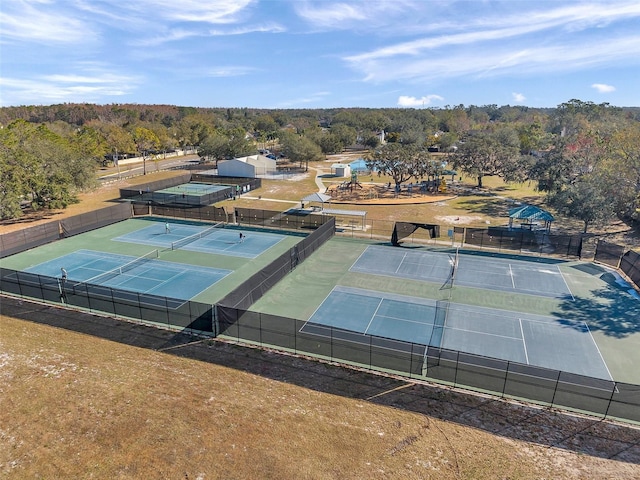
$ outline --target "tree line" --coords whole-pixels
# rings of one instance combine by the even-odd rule
[[[449,106],[437,109],[368,109],[364,108],[298,109],[202,108],[161,105],[118,105],[70,104],[0,108],[0,216],[4,219],[18,217],[26,204],[34,208],[61,208],[76,200],[77,192],[93,187],[95,168],[128,155],[146,156],[178,149],[196,149],[202,158],[213,162],[269,150],[303,166],[354,145],[369,149],[368,160],[371,167],[391,176],[397,183],[440,175],[444,167],[443,156],[434,157],[430,152],[441,151],[448,166],[475,178],[480,188],[485,176],[498,176],[509,182],[535,182],[539,190],[545,193],[548,204],[562,213],[582,220],[585,227],[605,223],[615,216],[630,220],[637,220],[640,192],[640,109],[572,100],[553,108],[531,108],[523,106]]]

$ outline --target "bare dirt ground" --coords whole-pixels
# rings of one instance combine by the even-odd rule
[[[373,183],[360,183],[352,189],[341,189],[336,185],[329,186],[326,193],[331,196],[331,203],[343,203],[363,205],[405,205],[441,202],[453,199],[457,195],[444,193],[438,194],[431,194],[418,192],[410,194],[406,192],[396,195],[393,190],[386,185]]]
[[[0,478],[146,478],[233,479],[257,478],[362,479],[640,479],[640,432],[638,428],[451,389],[360,371],[298,357],[185,336],[119,321],[0,297]],[[39,212],[12,224],[0,224],[0,233],[106,206],[117,197],[119,187],[141,184],[176,172],[159,173],[106,185],[82,197],[82,202],[62,212]],[[471,212],[446,212],[442,221],[464,224],[483,218]]]
[[[0,329],[0,478],[252,479],[520,479],[640,479],[640,429],[627,426],[388,376],[383,376],[290,355],[197,338],[106,318],[13,300],[4,300]]]

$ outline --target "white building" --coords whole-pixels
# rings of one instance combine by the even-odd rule
[[[350,177],[351,175],[351,168],[349,164],[343,164],[337,163],[331,165],[331,168],[334,173],[336,177]]]
[[[267,157],[263,155],[253,155],[245,157],[237,158],[230,160],[218,162],[218,176],[255,178],[261,175],[272,175],[276,173],[276,160]]]

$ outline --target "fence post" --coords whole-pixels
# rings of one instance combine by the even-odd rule
[[[510,361],[507,361],[507,365],[505,370],[505,374],[503,384],[503,386],[501,394],[502,398],[504,398],[505,394],[507,379],[508,379],[508,375],[510,368]]]
[[[297,335],[298,331],[297,327],[297,323],[296,319],[291,318],[294,335],[294,351],[297,355],[298,352],[297,345]]]
[[[561,371],[558,371],[558,373],[555,386],[554,391],[551,402],[551,406],[554,406],[555,402],[555,397],[558,389],[560,376],[561,376]]]
[[[330,341],[330,358],[332,362],[333,360],[333,333],[334,327],[331,327],[330,334],[331,332]]]
[[[603,419],[606,419],[608,415],[608,412],[610,408],[613,397],[617,389],[617,382],[614,382],[612,389],[611,395],[608,402],[607,407],[607,408],[604,414]]]
[[[454,382],[454,386],[457,386],[457,380],[459,365],[459,358],[460,352],[458,351],[456,351],[456,360],[455,369]]]

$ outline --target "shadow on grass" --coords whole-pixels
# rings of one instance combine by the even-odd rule
[[[458,207],[472,213],[481,214],[493,217],[504,217],[506,222],[509,209],[513,207],[512,203],[505,202],[504,198],[490,197],[480,198],[476,197],[464,198],[464,197],[457,202]]]
[[[3,298],[3,315],[65,329],[121,343],[222,366],[325,393],[351,398],[400,409],[482,430],[504,437],[567,450],[581,454],[640,464],[640,430],[626,425],[604,422],[594,417],[582,417],[550,409],[478,395],[461,390],[377,374],[310,359],[297,355],[238,345],[217,340],[197,337],[184,333],[176,333],[105,317],[7,298]]]
[[[526,204],[533,205],[544,208],[544,199],[540,197],[532,196],[523,197],[516,200],[499,196],[501,189],[508,193],[508,188],[495,188],[491,192],[479,191],[473,191],[460,194],[457,204],[460,208],[465,209],[474,213],[480,213],[492,216],[501,216],[508,217],[508,211],[512,208]]]

